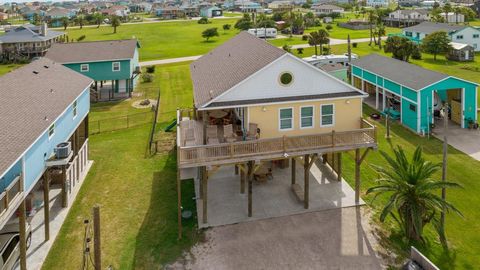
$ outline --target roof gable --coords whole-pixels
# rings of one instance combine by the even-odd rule
[[[290,54],[285,54],[262,69],[252,75],[212,101],[211,103],[220,103],[224,104],[233,103],[241,104],[256,103],[260,101],[264,103],[274,102],[276,100],[293,100],[297,97],[304,97],[301,99],[316,99],[332,97],[351,96],[363,96],[364,93],[349,85],[339,80],[327,73],[309,64]],[[293,81],[288,85],[282,85],[280,82],[280,75],[286,72],[293,74]]]
[[[268,43],[246,32],[242,32],[231,39],[200,58],[191,64],[190,68],[193,85],[195,106],[199,108],[230,89],[256,72],[287,53],[285,51],[273,46]]]

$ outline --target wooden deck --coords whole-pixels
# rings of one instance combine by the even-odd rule
[[[179,124],[177,128],[178,164],[179,168],[185,168],[240,163],[253,160],[256,161],[272,159],[278,159],[316,153],[324,153],[353,150],[363,148],[377,148],[376,129],[372,124],[361,118],[360,128],[347,131],[298,136],[285,136],[277,138],[261,139],[249,141],[203,145],[203,131],[201,122],[193,120],[189,117],[184,117],[182,112],[178,113]],[[195,131],[195,143],[185,144],[185,130],[192,127]]]

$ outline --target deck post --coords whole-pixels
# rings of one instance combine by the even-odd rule
[[[202,186],[203,190],[203,196],[202,200],[203,204],[203,223],[207,223],[208,221],[207,205],[208,201],[208,174],[207,169],[204,165],[203,170],[202,176],[203,184]]]
[[[203,128],[202,126],[203,130],[203,144],[206,145],[207,143],[207,121],[208,115],[206,111],[203,111],[202,114]]]
[[[63,165],[62,168],[62,207],[65,208],[68,206],[68,197],[67,184],[66,165]]]
[[[310,159],[310,155],[308,154],[304,156],[304,208],[307,209],[309,208],[309,175],[310,165],[309,167]]]
[[[291,160],[291,183],[293,186],[296,182],[296,162],[295,157],[292,157]]]
[[[26,224],[26,208],[25,199],[22,199],[18,211],[19,209],[19,230],[20,252],[20,269],[23,270],[27,270],[26,255]]]
[[[252,207],[252,198],[253,172],[253,163],[252,161],[248,161],[248,172],[247,176],[248,182],[248,217],[252,217],[253,210]]]
[[[337,154],[337,162],[338,166],[337,171],[337,180],[340,181],[341,181],[342,177],[342,154],[343,153],[339,152]]]
[[[240,170],[240,193],[243,194],[245,193],[245,172],[242,170]]]
[[[204,167],[202,166],[203,167],[199,167],[198,173],[199,179],[199,199],[203,199],[203,176],[204,172],[203,171]]]
[[[360,149],[357,148],[355,151],[355,202],[358,203],[359,203],[360,197]]]
[[[49,199],[49,190],[50,176],[50,172],[48,168],[47,169],[44,175],[43,180],[44,210],[44,221],[45,237],[45,241],[48,241],[50,238],[50,227],[49,218],[50,214]]]

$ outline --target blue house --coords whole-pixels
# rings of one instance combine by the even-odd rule
[[[219,17],[223,15],[223,11],[221,8],[214,6],[210,7],[206,7],[201,9],[200,12],[200,16],[203,17],[213,18],[214,17]]]
[[[397,119],[405,126],[417,133],[424,134],[429,133],[440,118],[440,111],[447,103],[449,107],[449,120],[454,123],[464,128],[477,121],[477,84],[456,77],[422,68],[406,62],[376,54],[370,54],[352,63],[352,85],[370,94],[371,96],[364,101],[380,111],[389,114],[392,118]]]
[[[63,43],[57,43],[53,45],[47,53],[46,57],[69,68],[89,77],[95,81],[92,87],[95,100],[113,99],[130,97],[138,78],[137,77],[140,73],[138,49],[140,46],[137,40],[133,39],[131,40],[99,41],[91,42]]]
[[[24,225],[26,212],[30,212],[28,206],[33,204],[30,194],[41,188],[44,192],[44,202],[48,202],[49,190],[50,186],[56,183],[61,185],[62,206],[66,208],[69,200],[73,198],[75,189],[78,189],[91,164],[88,158],[88,117],[90,105],[89,96],[92,79],[71,70],[46,58],[42,58],[0,77],[0,101],[2,105],[0,109],[0,141],[2,145],[0,149],[0,206],[0,229],[12,218],[16,218],[17,208],[20,216],[20,228]],[[49,213],[49,207],[45,207],[45,213]],[[21,229],[20,234],[26,234]],[[21,260],[27,259],[22,255]]]

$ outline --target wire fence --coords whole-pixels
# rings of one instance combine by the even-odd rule
[[[89,132],[91,135],[96,134],[112,131],[120,130],[147,124],[151,124],[154,119],[155,115],[155,111],[149,111],[147,112],[129,114],[122,116],[91,121],[89,121]]]

